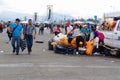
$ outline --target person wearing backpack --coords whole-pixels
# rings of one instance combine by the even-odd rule
[[[12,35],[12,43],[11,41],[13,49],[13,53],[17,52],[16,53],[16,55],[19,55],[20,41],[22,30],[22,25],[20,23],[20,19],[17,18],[15,22],[16,23],[14,23],[10,25],[8,30]]]

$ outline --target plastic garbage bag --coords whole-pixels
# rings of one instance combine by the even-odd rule
[[[86,55],[90,55],[91,57],[94,47],[94,40],[91,41],[89,40],[86,45]]]
[[[20,47],[23,52],[26,48],[26,44],[27,46],[26,40],[20,40]]]

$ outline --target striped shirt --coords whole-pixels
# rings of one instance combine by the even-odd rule
[[[36,33],[36,29],[34,25],[29,26],[28,24],[25,28],[24,26],[24,32],[28,35],[33,35],[34,30]]]

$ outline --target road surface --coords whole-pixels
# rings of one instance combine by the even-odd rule
[[[56,54],[52,51],[47,50],[47,41],[54,35],[50,34],[49,35],[49,30],[45,30],[45,32],[44,36],[41,36],[37,35],[37,39],[35,40],[43,40],[44,42],[43,44],[35,43],[34,41],[33,51],[31,55],[27,55],[27,50],[23,51],[25,52],[20,52],[20,55],[18,56],[14,54],[12,54],[12,48],[10,42],[8,43],[7,44],[8,40],[6,33],[5,32],[1,34],[0,35],[0,80],[120,80],[120,59],[116,58],[100,56],[80,56],[64,55]]]

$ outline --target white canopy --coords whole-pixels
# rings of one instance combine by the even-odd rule
[[[21,23],[27,24],[29,22],[27,21],[21,21]]]
[[[84,24],[84,22],[80,21],[75,21],[74,24]]]

